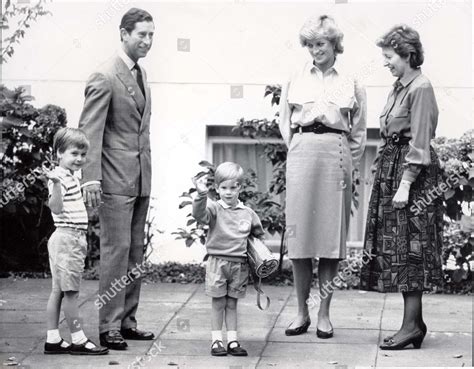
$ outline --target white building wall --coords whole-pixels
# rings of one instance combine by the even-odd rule
[[[386,1],[321,1],[289,3],[267,1],[249,2],[244,0],[209,2],[134,2],[126,0],[114,0],[98,2],[59,1],[46,4],[52,15],[43,17],[28,30],[26,37],[15,49],[14,58],[2,67],[2,80],[7,86],[28,85],[36,99],[35,105],[56,104],[66,109],[70,126],[77,126],[83,102],[83,91],[87,77],[101,61],[106,60],[119,46],[118,26],[122,15],[130,6],[143,7],[155,17],[156,33],[153,46],[147,58],[139,62],[146,68],[152,92],[152,115],[153,195],[156,199],[156,226],[166,232],[155,237],[156,259],[200,260],[204,252],[201,246],[185,247],[183,241],[175,241],[170,233],[185,224],[185,212],[178,210],[179,195],[191,185],[190,178],[198,168],[197,163],[206,157],[206,125],[220,124],[233,125],[240,118],[272,117],[273,111],[268,100],[263,99],[264,85],[282,82],[292,68],[308,59],[307,52],[299,46],[298,32],[308,15],[332,14],[345,34],[345,51],[341,58],[363,74],[368,94],[368,127],[378,127],[378,117],[394,79],[382,65],[380,49],[375,46],[375,40],[394,24],[402,22],[413,25],[420,33],[425,50],[424,72],[433,83],[440,108],[438,135],[457,137],[472,126],[472,6],[470,1],[453,1],[443,0],[408,2]],[[243,98],[231,98],[232,85],[243,86]],[[178,39],[184,39],[180,46],[190,45],[189,52],[178,51]]]

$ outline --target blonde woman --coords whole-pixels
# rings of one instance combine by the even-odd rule
[[[285,331],[286,335],[298,335],[306,332],[311,323],[307,302],[309,298],[313,271],[312,260],[319,257],[319,267],[318,271],[321,301],[316,330],[318,338],[332,338],[333,327],[328,314],[333,291],[330,287],[338,272],[338,262],[346,257],[346,238],[349,222],[351,205],[352,175],[353,169],[358,167],[366,143],[366,95],[364,89],[339,62],[338,55],[343,53],[343,35],[332,17],[323,15],[306,20],[299,35],[301,45],[307,48],[310,60],[298,69],[283,86],[280,102],[280,130],[288,149],[286,181],[286,217],[289,257],[292,261],[294,280],[298,303],[298,309],[296,317]]]

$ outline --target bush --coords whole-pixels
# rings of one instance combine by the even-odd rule
[[[50,168],[53,163],[52,154],[52,140],[57,129],[66,125],[66,113],[63,109],[54,105],[47,105],[39,109],[35,108],[29,103],[33,98],[25,94],[22,88],[11,90],[2,85],[0,89],[0,110],[2,138],[1,152],[2,156],[1,167],[1,179],[0,190],[2,194],[0,210],[0,221],[2,225],[1,236],[2,247],[0,253],[0,263],[5,271],[32,271],[43,272],[48,270],[47,240],[54,229],[51,213],[46,205],[48,197],[44,169]]]

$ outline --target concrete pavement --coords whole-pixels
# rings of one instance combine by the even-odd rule
[[[294,317],[296,310],[296,298],[292,287],[265,286],[265,290],[272,300],[270,308],[262,313],[256,306],[255,290],[249,286],[247,297],[239,302],[239,339],[249,353],[249,357],[210,357],[210,299],[204,294],[203,285],[166,284],[162,283],[143,285],[141,301],[138,313],[139,327],[154,331],[157,337],[155,341],[129,341],[129,349],[123,352],[113,351],[108,355],[97,357],[62,355],[53,356],[42,354],[46,328],[45,310],[51,283],[50,279],[0,279],[0,368],[15,368],[7,365],[16,362],[18,368],[189,368],[241,369],[248,368],[306,368],[389,367],[472,367],[472,296],[440,295],[424,295],[424,318],[428,327],[428,333],[420,350],[383,351],[378,348],[382,338],[399,327],[402,317],[402,298],[400,294],[361,293],[357,291],[336,291],[333,299],[331,316],[335,331],[334,339],[323,340],[316,337],[317,305],[311,311],[312,324],[307,334],[291,337],[285,336],[284,329]],[[98,344],[98,310],[94,303],[98,286],[98,281],[84,281],[81,293],[81,315],[87,335]],[[60,328],[63,338],[71,340],[64,319]]]

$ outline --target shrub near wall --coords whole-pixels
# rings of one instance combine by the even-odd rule
[[[39,109],[35,108],[29,103],[33,98],[25,94],[22,88],[11,90],[2,85],[0,89],[0,110],[2,138],[1,145],[1,159],[0,170],[1,176],[0,191],[2,196],[0,210],[1,238],[0,259],[1,271],[38,271],[43,272],[48,269],[47,242],[49,236],[55,229],[49,209],[46,205],[47,199],[47,189],[44,174],[44,170],[52,166],[52,140],[57,129],[66,125],[66,114],[63,108],[53,105],[47,105]]]

